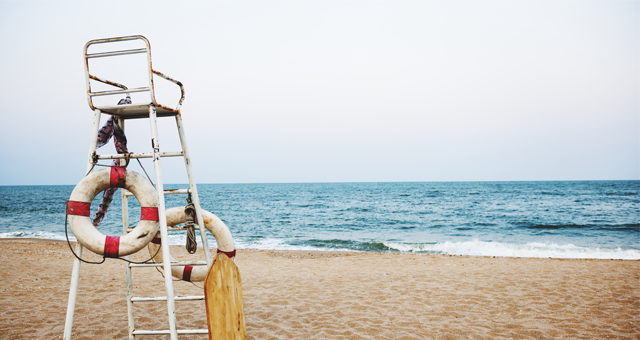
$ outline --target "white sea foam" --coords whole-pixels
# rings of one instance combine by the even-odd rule
[[[524,244],[515,244],[495,242],[487,242],[474,240],[464,242],[418,243],[382,242],[390,251],[411,252],[420,252],[455,255],[489,256],[512,257],[551,258],[598,259],[617,259],[640,260],[640,249],[630,249],[594,247],[583,247],[570,244],[540,243],[536,242]],[[353,249],[343,248],[329,248],[325,249],[310,245],[293,245],[288,243],[286,239],[270,238],[247,240],[236,238],[234,240],[236,248],[243,249],[282,250],[315,250],[338,251],[353,251]],[[0,233],[0,238],[35,238],[59,240],[65,240],[65,233],[55,233],[44,231],[14,231],[10,232]],[[186,241],[186,234],[169,234],[169,244],[183,246]],[[209,247],[216,247],[216,240],[209,234]],[[69,233],[69,241],[77,241],[71,232]]]
[[[316,247],[308,245],[293,245],[286,243],[286,240],[273,238],[263,238],[263,239],[248,241],[234,239],[235,247],[241,249],[248,249],[271,250],[336,250],[334,249],[320,249]]]
[[[396,250],[404,252],[426,252],[457,255],[492,256],[511,257],[557,258],[594,259],[630,259],[635,260],[640,259],[640,250],[636,249],[606,248],[581,247],[570,244],[561,245],[540,243],[512,244],[474,240],[465,242],[445,242],[433,244],[416,244],[385,242],[383,243],[392,250]]]
[[[257,240],[246,241],[236,237],[234,240],[235,247],[239,249],[249,249],[272,250],[318,250],[317,247],[299,245],[292,245],[285,242],[286,240],[271,238],[265,238]],[[175,245],[184,246],[186,242],[186,234],[169,234],[169,245]],[[216,239],[208,233],[208,242],[210,247],[216,247]],[[201,245],[199,233],[196,237],[199,245]]]
[[[53,233],[45,231],[15,231],[11,232],[0,233],[0,238],[38,238],[43,239],[62,240],[66,240],[64,233]],[[69,241],[76,241],[76,239],[72,233],[69,233]]]

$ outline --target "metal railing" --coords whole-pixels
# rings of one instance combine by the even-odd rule
[[[157,108],[166,110],[172,112],[179,113],[185,97],[184,87],[182,83],[152,68],[152,63],[150,45],[149,41],[143,36],[139,35],[113,38],[92,40],[86,43],[84,47],[85,75],[87,90],[87,97],[89,106],[93,110],[102,108],[93,104],[93,97],[100,96],[120,94],[127,94],[139,92],[150,92],[150,102]],[[100,78],[90,74],[89,65],[89,59],[96,58],[109,57],[136,54],[140,54],[145,52],[147,56],[147,69],[148,87],[130,88],[124,85],[110,80]],[[181,96],[176,109],[158,103],[155,92],[154,83],[154,74],[179,86],[181,92]],[[88,48],[92,45],[128,41],[139,40],[144,42],[146,47],[142,48],[96,53],[88,53]],[[120,90],[101,91],[93,92],[91,88],[91,79],[105,84],[120,88]],[[128,106],[134,104],[124,104]]]

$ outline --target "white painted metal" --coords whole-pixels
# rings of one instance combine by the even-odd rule
[[[173,266],[183,266],[187,265],[196,266],[202,266],[207,265],[206,261],[181,261],[177,262],[171,262],[170,265]],[[164,263],[150,263],[138,264],[132,263],[128,265],[132,268],[137,267],[159,267],[164,266]]]
[[[135,329],[135,323],[132,298],[133,298],[132,275],[131,268],[125,264],[126,297],[127,296],[128,323],[129,327],[129,339],[134,340],[135,336],[132,334]],[[125,194],[129,192],[125,189],[121,189],[122,193],[121,197],[122,201],[123,230],[123,234],[127,234],[129,226],[128,209],[128,196]],[[128,255],[123,258],[130,261],[131,259],[131,255]]]
[[[180,113],[180,109],[185,97],[184,87],[180,82],[167,76],[162,73],[157,71],[152,68],[152,61],[149,41],[143,36],[139,35],[104,39],[92,40],[86,43],[84,48],[85,74],[85,78],[87,89],[87,97],[88,103],[92,110],[101,108],[101,112],[118,115],[121,119],[138,118],[146,118],[146,106],[149,102],[143,104],[135,103],[117,106],[104,106],[94,107],[93,100],[93,96],[112,95],[126,93],[148,91],[150,95],[150,103],[154,105],[158,110],[158,116],[172,115],[176,115]],[[129,89],[115,82],[98,78],[90,74],[89,65],[89,59],[103,57],[114,57],[131,54],[137,54],[140,53],[145,53],[147,57],[147,67],[148,87]],[[175,109],[159,104],[156,99],[154,85],[154,74],[179,86],[181,91],[181,97]],[[136,40],[142,41],[145,45],[145,48],[115,51],[110,51],[99,53],[88,53],[88,49],[91,45],[98,44],[105,44]],[[95,92],[91,91],[91,79],[110,85],[121,88],[122,90],[103,91]]]
[[[177,231],[185,230],[189,229],[187,228],[183,225],[179,226],[168,226],[167,229],[169,231]],[[126,231],[129,232],[133,231],[133,228],[130,228]],[[206,261],[202,261],[205,263],[206,263]]]
[[[91,133],[90,145],[89,149],[88,162],[85,175],[92,169],[93,165],[92,158],[97,148],[97,138],[100,127],[101,111],[95,108],[94,112],[94,116]]]
[[[171,334],[169,330],[137,330],[133,332],[136,335],[162,335]],[[191,330],[177,330],[177,334],[208,334],[208,329],[193,329]]]
[[[134,54],[143,53],[147,53],[147,49],[145,48],[141,48],[143,49],[137,49],[118,51],[101,53],[87,54],[87,58],[93,58],[104,57],[120,55]]]
[[[164,194],[166,195],[175,194],[188,194],[190,191],[190,189],[172,189],[168,190],[164,190]],[[126,196],[133,196],[133,194],[129,192],[126,192]]]
[[[131,298],[132,303],[133,302],[142,302],[161,301],[165,301],[168,299],[164,296],[159,296],[161,297],[135,297]],[[205,299],[204,295],[200,296],[174,296],[174,301],[190,301],[203,300]]]
[[[95,156],[99,159],[124,159],[128,158],[132,159],[139,158],[153,158],[154,154],[152,153],[129,153],[125,154],[121,154],[99,155]],[[175,152],[164,152],[160,153],[159,157],[180,157],[184,155],[184,152],[180,151]]]
[[[69,298],[67,309],[63,339],[64,340],[70,340],[73,322],[76,301],[80,270],[81,261],[77,258],[74,260],[71,279]],[[93,166],[92,157],[97,147],[97,138],[100,125],[101,111],[96,109],[94,112],[94,116],[89,145],[89,155],[85,173],[89,172]],[[76,248],[75,252],[78,257],[82,257],[83,247],[80,242],[76,242]]]
[[[98,96],[110,95],[121,94],[125,94],[139,92],[143,92],[150,91],[150,88],[146,87],[141,87],[143,88],[135,88],[122,90],[102,91],[98,92],[94,92],[87,94],[91,97]]]
[[[188,228],[184,226],[186,225],[183,225],[179,226],[168,226],[168,230],[171,231],[177,231],[184,230],[188,230]],[[201,261],[204,262],[206,265],[206,261]]]
[[[207,239],[207,235],[205,231],[205,226],[203,218],[203,211],[202,211],[196,186],[193,174],[191,160],[189,156],[188,148],[184,128],[182,121],[181,115],[176,115],[175,117],[184,156],[184,160],[190,185],[193,201],[196,211],[196,215],[207,264],[210,266],[212,261]]]
[[[135,323],[132,298],[133,296],[132,277],[131,268],[125,265],[125,272],[126,292],[127,300],[128,322],[129,327],[128,331],[130,340],[135,340],[135,335],[132,334],[135,329]],[[123,225],[123,233],[125,236],[128,232],[129,227],[128,206],[128,194],[133,195],[132,193],[123,188],[121,190],[122,211]],[[119,125],[124,133],[125,130],[125,124],[124,120],[119,120]],[[120,161],[120,165],[125,167],[126,162],[124,159]],[[131,255],[128,255],[123,258],[131,262]]]
[[[169,251],[169,244],[165,210],[165,205],[163,184],[161,170],[161,161],[159,156],[160,150],[157,127],[157,119],[154,105],[149,105],[149,114],[152,142],[154,157],[153,157],[155,173],[156,187],[159,203],[158,210],[160,222],[160,228],[162,243],[161,248],[163,252],[164,272],[171,273],[171,257]],[[165,287],[167,299],[168,318],[171,338],[173,340],[177,340],[175,305],[174,301],[172,276],[165,274]]]
[[[127,119],[148,118],[148,107],[149,103],[142,104],[133,104],[115,105],[111,105],[99,106],[98,108],[104,113],[112,115],[117,116],[123,119]],[[174,116],[179,112],[172,109],[165,107],[156,107],[156,116],[159,117]]]

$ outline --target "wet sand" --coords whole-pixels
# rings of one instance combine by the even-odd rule
[[[241,272],[248,339],[640,339],[640,261],[542,259],[375,253],[241,250],[235,260]],[[73,256],[65,242],[30,239],[0,239],[0,339],[60,339],[63,333]],[[123,261],[109,259],[102,265],[83,264],[72,339],[126,339],[128,326]],[[166,302],[136,303],[135,320],[137,329],[167,329]],[[155,268],[135,268],[134,273],[134,296],[164,296],[164,278]],[[206,328],[204,301],[176,302],[178,328]],[[202,295],[202,284],[174,281],[176,295]],[[184,260],[191,258],[183,248],[173,247],[174,257]],[[144,260],[149,255],[144,251],[134,255],[134,260]],[[182,339],[207,339],[206,335],[178,337]],[[98,256],[85,252],[87,260],[100,260]],[[139,336],[140,339],[169,339],[157,336]]]

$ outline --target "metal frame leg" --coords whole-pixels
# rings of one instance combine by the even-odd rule
[[[129,333],[129,339],[134,340],[135,336],[133,333],[135,329],[133,306],[132,297],[133,297],[132,278],[132,272],[128,262],[124,262],[125,268],[126,294],[128,315]],[[121,190],[122,202],[123,230],[123,234],[126,235],[129,227],[128,208],[128,196],[126,196],[126,191],[123,187]],[[131,260],[131,255],[123,256],[127,260]]]
[[[124,262],[125,268],[126,294],[127,302],[129,340],[135,340],[135,336],[133,333],[135,329],[133,306],[132,297],[133,297],[132,280],[132,271],[127,262]],[[128,205],[128,201],[127,190],[121,187],[122,214],[123,222],[123,235],[127,234],[129,226]],[[119,125],[124,133],[125,123],[123,119],[119,119]],[[125,159],[120,160],[120,165],[123,166],[127,163]],[[131,254],[123,257],[127,260],[131,260]]]
[[[187,172],[191,192],[196,211],[196,215],[204,250],[207,265],[210,266],[212,261],[204,225],[203,221],[202,208],[201,208],[198,194],[194,177],[186,140],[186,136],[182,122],[181,115],[176,115],[175,117],[184,156],[184,160]]]
[[[80,267],[81,262],[77,257],[74,260],[71,279],[68,304],[67,309],[64,332],[63,340],[70,340],[72,328],[79,281]],[[87,165],[85,173],[88,173],[92,167],[92,156],[96,149],[97,145],[97,137],[100,125],[101,111],[97,109],[94,112],[94,116],[90,141],[89,153]],[[76,249],[75,251],[78,257],[82,257],[83,247],[79,242],[76,242]]]
[[[177,340],[175,304],[173,290],[173,285],[171,271],[171,260],[168,238],[168,233],[166,219],[164,193],[161,170],[159,140],[158,142],[157,120],[155,107],[152,103],[149,107],[149,113],[153,152],[153,158],[156,184],[156,188],[159,204],[158,208],[161,238],[162,242],[161,246],[163,254],[163,263],[168,313],[171,340]]]

